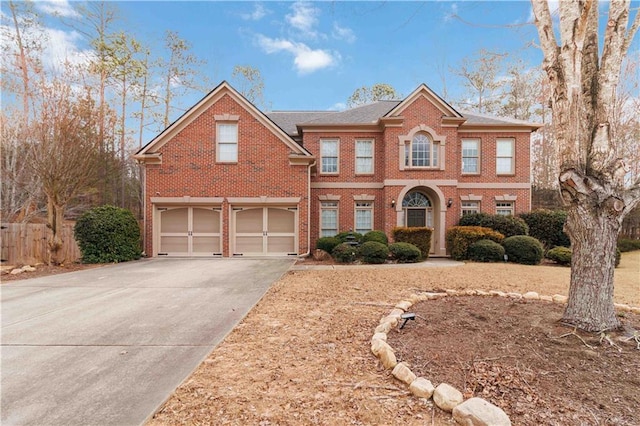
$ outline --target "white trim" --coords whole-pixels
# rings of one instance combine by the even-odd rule
[[[424,124],[421,124],[411,129],[406,135],[398,135],[399,149],[399,170],[445,170],[446,136],[437,134],[437,132],[430,127]],[[432,150],[436,148],[438,153],[437,166],[419,166],[405,165],[405,150],[408,145],[410,153],[412,150],[413,138],[419,133],[426,133],[430,136],[432,145]]]
[[[311,189],[384,189],[384,183],[369,182],[365,183],[349,182],[311,182]]]
[[[504,194],[505,195],[496,196],[494,197],[496,201],[515,201],[517,200],[517,196],[516,195]]]
[[[228,197],[226,198],[229,203],[234,205],[241,204],[287,204],[296,205],[300,202],[301,198],[299,197],[273,197],[262,196],[258,197]]]
[[[353,195],[354,202],[355,201],[373,201],[375,200],[375,196],[374,195],[362,194],[360,195]]]
[[[175,205],[180,204],[189,205],[198,204],[215,205],[219,205],[223,203],[224,199],[223,197],[198,197],[184,196],[182,197],[151,197],[150,200],[152,204],[158,204]]]
[[[482,201],[483,197],[484,196],[479,195],[470,194],[466,195],[460,195],[460,200],[463,201]]]
[[[459,183],[458,186],[459,189],[531,189],[531,183]]]
[[[430,180],[422,179],[418,180],[414,179],[385,179],[383,183],[385,187],[386,186],[406,186],[410,185],[419,186],[419,185],[426,186],[434,185],[439,186],[458,186],[458,180]]]
[[[340,195],[327,194],[323,195],[318,195],[318,199],[321,201],[338,201],[342,198],[341,197]]]

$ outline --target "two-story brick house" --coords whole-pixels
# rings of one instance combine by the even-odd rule
[[[261,112],[224,81],[138,152],[135,158],[144,165],[145,211],[145,250],[148,256],[168,256],[303,255],[313,249],[318,238],[351,229],[363,233],[373,229],[384,230],[389,236],[394,226],[428,226],[434,228],[431,251],[435,255],[446,255],[444,232],[468,212],[514,214],[529,211],[531,203],[530,161],[530,135],[539,125],[457,111],[423,84],[402,101],[381,101],[340,112]]]

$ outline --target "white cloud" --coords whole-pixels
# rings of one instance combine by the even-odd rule
[[[260,20],[269,13],[271,12],[263,6],[264,5],[260,3],[256,3],[255,2],[253,11],[249,13],[243,14],[241,15],[242,19],[247,20],[258,21]]]
[[[345,27],[341,27],[336,23],[334,23],[332,35],[335,39],[343,40],[349,43],[352,43],[356,41],[356,37],[353,31],[349,28]]]
[[[274,39],[261,35],[257,35],[257,44],[268,54],[276,53],[283,51],[288,52],[294,55],[294,65],[298,72],[302,74],[310,73],[321,69],[330,67],[334,65],[339,61],[340,57],[338,53],[331,53],[325,50],[319,49],[312,49],[305,44],[284,39]]]
[[[294,12],[291,14],[287,14],[285,18],[288,24],[292,27],[298,30],[305,36],[311,38],[317,38],[318,34],[314,28],[318,22],[318,17],[320,13],[320,10],[309,3],[303,2],[297,2],[292,4],[291,8]]]
[[[69,18],[78,18],[82,16],[70,5],[68,0],[42,0],[35,3],[37,8],[43,12],[49,14]]]
[[[559,15],[559,0],[549,0],[548,3],[550,11],[552,18],[557,18]],[[529,7],[529,13],[528,22],[532,22],[532,24],[535,20],[535,16],[533,12],[533,8]]]
[[[329,111],[342,111],[346,109],[346,104],[343,102],[337,102],[328,108]]]
[[[44,46],[42,60],[43,64],[47,69],[58,70],[66,63],[73,65],[85,64],[95,56],[93,50],[83,50],[78,45],[82,38],[80,34],[75,31],[64,31],[52,28],[45,28],[45,31],[47,40]]]

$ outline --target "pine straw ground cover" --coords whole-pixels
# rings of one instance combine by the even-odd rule
[[[151,425],[177,424],[254,425],[393,425],[453,424],[449,416],[434,408],[431,402],[412,397],[406,387],[381,367],[370,351],[370,339],[379,319],[404,297],[416,291],[439,289],[495,289],[518,292],[536,291],[542,294],[567,294],[570,269],[550,266],[523,266],[508,264],[467,264],[459,267],[390,269],[367,268],[342,270],[290,272],[272,287],[256,307],[176,391],[150,421]],[[418,362],[399,352],[413,367],[424,367],[424,375],[433,375],[434,384],[447,380],[488,399],[484,387],[491,393],[500,383],[487,384],[486,379],[506,372],[515,374],[514,367],[486,359],[493,357],[474,352],[483,340],[495,338],[479,336],[482,330],[492,330],[484,320],[466,315],[462,321],[477,329],[476,337],[461,336],[459,330],[436,319],[430,321],[441,338],[438,342],[413,341],[412,354],[421,358]],[[549,422],[536,416],[544,402],[580,403],[568,399],[561,371],[568,369],[560,364],[548,375],[553,386],[531,391],[524,385],[534,386],[541,372],[531,372],[535,365],[520,365],[521,376],[513,377],[525,391],[520,405],[506,406],[507,414],[539,420],[538,424],[575,424],[574,411],[546,413]],[[593,399],[608,386],[607,395],[624,385],[618,402],[605,402],[625,413],[638,409],[637,401],[624,399],[626,395],[640,395],[640,351],[629,351],[632,357],[623,359],[629,375],[625,381],[598,368],[595,372],[597,385],[584,398]],[[640,306],[640,251],[623,254],[621,267],[616,270],[616,302]],[[584,354],[580,367],[588,371],[592,362],[614,348],[605,343],[589,349],[575,336],[559,337],[572,329],[553,330],[552,337],[560,343],[541,342],[548,346],[568,346]],[[452,342],[458,343],[447,348],[462,362],[446,361],[468,375],[460,382],[459,377],[444,377],[434,370],[437,364],[429,355],[433,345],[447,346]],[[462,317],[467,307],[453,304],[439,314],[451,318]],[[512,337],[510,345],[528,347],[540,343]],[[585,424],[600,424],[596,421],[605,417],[595,412],[596,418],[581,417]],[[404,329],[417,329],[424,323],[419,318]],[[629,314],[627,319],[639,326],[640,319]],[[514,309],[509,315],[531,315]],[[505,351],[501,356],[513,355]]]

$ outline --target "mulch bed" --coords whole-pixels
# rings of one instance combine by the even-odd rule
[[[473,396],[481,397],[500,407],[508,414],[514,425],[640,425],[640,316],[625,312],[621,319],[624,325],[622,330],[603,334],[582,333],[558,322],[564,307],[546,302],[518,300],[499,297],[448,297],[416,304],[410,309],[417,314],[415,322],[409,322],[402,330],[396,329],[389,333],[388,340],[399,361],[406,361],[415,374],[428,378],[435,385],[446,382],[461,390],[467,398]]]

